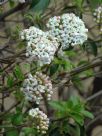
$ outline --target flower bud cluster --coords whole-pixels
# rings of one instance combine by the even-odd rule
[[[20,35],[22,40],[26,40],[27,42],[26,51],[26,55],[28,58],[29,56],[31,60],[37,61],[39,65],[50,64],[53,59],[54,59],[54,55],[58,47],[58,42],[57,44],[56,38],[55,38],[51,36],[48,36],[50,35],[46,32],[41,31],[43,30],[39,30],[39,29],[32,26],[33,27],[31,27],[28,29],[23,30],[21,33],[21,35]]]
[[[23,85],[21,89],[21,92],[22,90],[24,94],[26,99],[32,102],[36,102],[36,104],[39,104],[43,98],[43,94],[45,96],[47,100],[50,100],[53,92],[52,91],[52,84],[50,80],[49,81],[49,77],[39,72],[36,72],[34,76],[33,77],[30,73],[28,76],[25,80],[24,79]]]
[[[94,15],[94,19],[96,22],[96,23],[100,25],[100,30],[102,33],[102,6],[98,6],[100,7],[96,8],[93,14]]]
[[[83,44],[83,42],[87,40],[87,33],[88,31],[85,27],[84,23],[80,18],[76,16],[72,13],[68,14],[64,14],[60,16],[55,16],[49,19],[48,23],[47,24],[48,29],[49,27],[49,32],[50,34],[58,39],[58,42],[60,42],[62,46],[62,49],[65,49],[69,47],[69,46],[73,46]]]
[[[32,109],[29,111],[29,115],[34,119],[34,125],[37,129],[38,132],[44,134],[45,134],[48,129],[49,125],[49,119],[48,119],[46,114],[39,110],[39,108],[34,108],[36,109]]]

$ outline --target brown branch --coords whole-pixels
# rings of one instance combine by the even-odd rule
[[[24,127],[28,127],[30,125],[28,124],[20,124],[22,125],[12,126],[6,126],[3,128],[9,128],[9,130],[4,132],[0,132],[0,134],[4,134],[13,130],[16,129],[18,130],[24,128]]]
[[[14,103],[9,109],[4,112],[0,113],[0,117],[4,116],[5,115],[14,108],[20,104],[20,102],[16,102],[18,103]]]
[[[92,100],[101,95],[102,95],[102,90],[92,95],[86,99],[87,102]]]
[[[0,21],[4,21],[4,19],[10,15],[23,9],[28,6],[28,2],[22,4],[20,3],[15,7],[6,12],[5,12],[1,15],[0,16]]]
[[[64,79],[62,80],[61,80],[59,84],[56,86],[59,86],[65,84],[70,80],[72,79],[72,77],[80,73],[89,69],[97,67],[102,65],[102,60],[97,60],[99,61],[93,62],[93,61],[88,64],[81,66],[78,67],[73,69],[73,70],[68,73],[64,72],[66,73],[60,74],[58,78]]]
[[[83,66],[80,66],[74,69],[68,73],[64,73],[62,76],[60,73],[59,78],[61,77],[62,81],[61,79],[60,83],[57,84],[57,86],[64,85],[62,84],[67,84],[69,80],[71,80],[73,76],[74,76],[78,74],[91,68],[92,68],[102,65],[102,60],[99,60],[95,62],[89,62],[91,63]],[[6,87],[2,88],[1,91],[2,93],[2,91],[6,93],[7,91],[7,93],[11,93],[11,90],[17,85],[23,81],[15,81],[14,86],[10,88]],[[25,74],[25,78],[27,76],[28,72]],[[35,70],[36,69],[32,69],[31,71]],[[55,83],[54,81],[53,83]]]

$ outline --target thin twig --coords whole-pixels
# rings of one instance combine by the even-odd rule
[[[102,95],[102,90],[92,95],[85,100],[88,102],[96,98],[97,97]]]

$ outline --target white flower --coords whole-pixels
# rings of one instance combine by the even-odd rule
[[[27,1],[25,0],[19,0],[20,3],[25,3]]]
[[[99,6],[99,7],[95,9],[94,14],[93,12],[94,20],[95,20],[97,24],[99,24],[101,34],[102,32],[102,6]]]
[[[14,2],[25,3],[27,1],[25,0],[13,0]]]
[[[49,77],[41,73],[38,72],[37,71],[33,77],[30,73],[28,76],[25,80],[24,79],[23,85],[21,89],[21,90],[24,94],[26,99],[30,101],[35,102],[38,104],[39,104],[42,99],[43,99],[42,94],[45,95],[46,99],[49,100],[51,99],[51,96],[53,92],[52,91],[52,84],[50,80],[49,81]]]
[[[73,46],[81,44],[83,44],[83,42],[87,40],[87,31],[88,31],[85,27],[84,23],[80,18],[76,16],[72,13],[70,14],[64,14],[61,16],[57,16],[50,18],[47,24],[47,26],[50,30],[49,29],[49,34],[50,34],[55,37],[57,38],[58,42],[60,42],[62,46],[63,49],[65,49],[69,47],[69,46]]]
[[[33,118],[34,122],[32,122],[34,126],[35,126],[38,131],[39,132],[43,134],[45,134],[48,129],[49,125],[49,119],[48,119],[46,114],[41,111],[37,108],[33,109],[30,109],[29,114],[32,118]]]
[[[56,38],[53,37],[48,34],[50,33],[44,32],[42,31],[37,28],[36,28],[32,26],[33,27],[31,27],[28,29],[26,29],[21,32],[20,36],[22,40],[26,40],[27,41],[26,52],[26,56],[30,58],[33,61],[37,61],[39,65],[50,64],[54,57],[54,55],[58,47],[58,42],[57,44]]]

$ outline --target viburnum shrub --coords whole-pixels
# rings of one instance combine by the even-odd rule
[[[22,133],[27,133],[26,130],[30,131],[29,134],[40,135],[51,135],[50,130],[52,134],[55,130],[57,126],[57,124],[56,120],[52,119],[40,110],[41,106],[40,105],[44,99],[45,103],[49,103],[53,108],[55,108],[57,116],[58,123],[62,117],[63,120],[61,122],[62,126],[62,132],[57,132],[59,133],[68,134],[70,129],[68,128],[68,130],[63,127],[68,127],[68,125],[70,125],[70,119],[72,119],[73,120],[71,124],[71,125],[77,127],[79,124],[79,126],[83,126],[85,117],[93,118],[92,114],[86,110],[84,104],[81,103],[79,99],[74,98],[66,102],[56,101],[51,101],[51,97],[53,93],[54,89],[53,88],[53,83],[48,75],[47,75],[46,71],[42,71],[47,68],[54,61],[54,57],[59,56],[60,58],[59,52],[61,49],[63,53],[63,51],[70,46],[74,47],[83,44],[84,41],[87,40],[87,33],[88,31],[85,26],[83,21],[78,17],[74,14],[70,13],[72,14],[64,14],[60,16],[49,19],[47,26],[49,29],[48,31],[44,31],[32,26],[20,32],[20,37],[22,41],[24,41],[26,49],[26,53],[25,54],[30,65],[35,62],[36,67],[34,71],[36,71],[36,73],[28,73],[26,78],[22,83],[20,91],[21,91],[23,96],[23,101],[25,101],[29,103],[36,104],[35,108],[31,108],[28,113],[27,111],[25,118],[23,116],[24,124],[28,125],[23,127],[25,128],[22,128]],[[58,126],[60,131],[61,127],[61,126]],[[65,123],[63,122],[69,122],[69,123]],[[55,125],[55,127],[53,126],[51,125]]]
[[[32,16],[23,16],[26,18],[27,17],[32,20],[28,27],[21,30],[20,28],[17,41],[18,42],[18,46],[23,47],[24,51],[14,56],[14,62],[11,57],[7,60],[12,62],[10,63],[16,62],[11,73],[8,73],[5,82],[6,86],[0,86],[1,92],[3,92],[2,99],[3,102],[5,97],[14,97],[17,103],[13,105],[9,110],[5,110],[1,106],[0,121],[0,134],[4,136],[86,136],[86,132],[85,119],[90,120],[86,118],[94,119],[94,117],[90,110],[90,105],[87,105],[87,101],[79,96],[73,95],[67,97],[67,99],[57,99],[56,93],[60,87],[59,96],[64,91],[64,87],[68,87],[72,85],[78,86],[78,89],[81,90],[80,88],[82,87],[79,79],[82,79],[85,74],[85,78],[93,76],[93,70],[91,70],[92,66],[96,66],[96,65],[87,61],[81,61],[77,63],[73,63],[72,59],[77,57],[79,51],[83,52],[87,50],[89,54],[92,49],[86,48],[86,44],[89,48],[88,40],[92,43],[94,42],[90,39],[88,39],[88,30],[80,14],[78,14],[67,12],[69,13],[65,13],[51,17],[44,23],[44,27],[39,23],[39,15],[36,14],[37,20],[38,22],[32,25],[33,19]],[[93,14],[95,21],[99,24],[102,20],[102,8],[101,6],[94,10]],[[39,0],[34,8],[34,11],[38,11],[39,7],[41,8],[39,14],[41,14],[47,2],[43,4],[43,0]],[[25,5],[30,2],[31,2],[30,8],[35,5],[35,1],[18,0],[20,10]],[[1,68],[0,74],[4,76],[6,75],[6,67],[2,70]],[[80,4],[77,5],[77,9],[80,13],[83,12]],[[23,60],[22,64],[20,65],[19,55]],[[10,4],[12,5],[16,2],[9,0]],[[94,52],[95,56],[98,52]],[[102,29],[100,24],[100,30]],[[14,38],[14,34],[12,37]],[[9,11],[12,12],[12,10]]]

